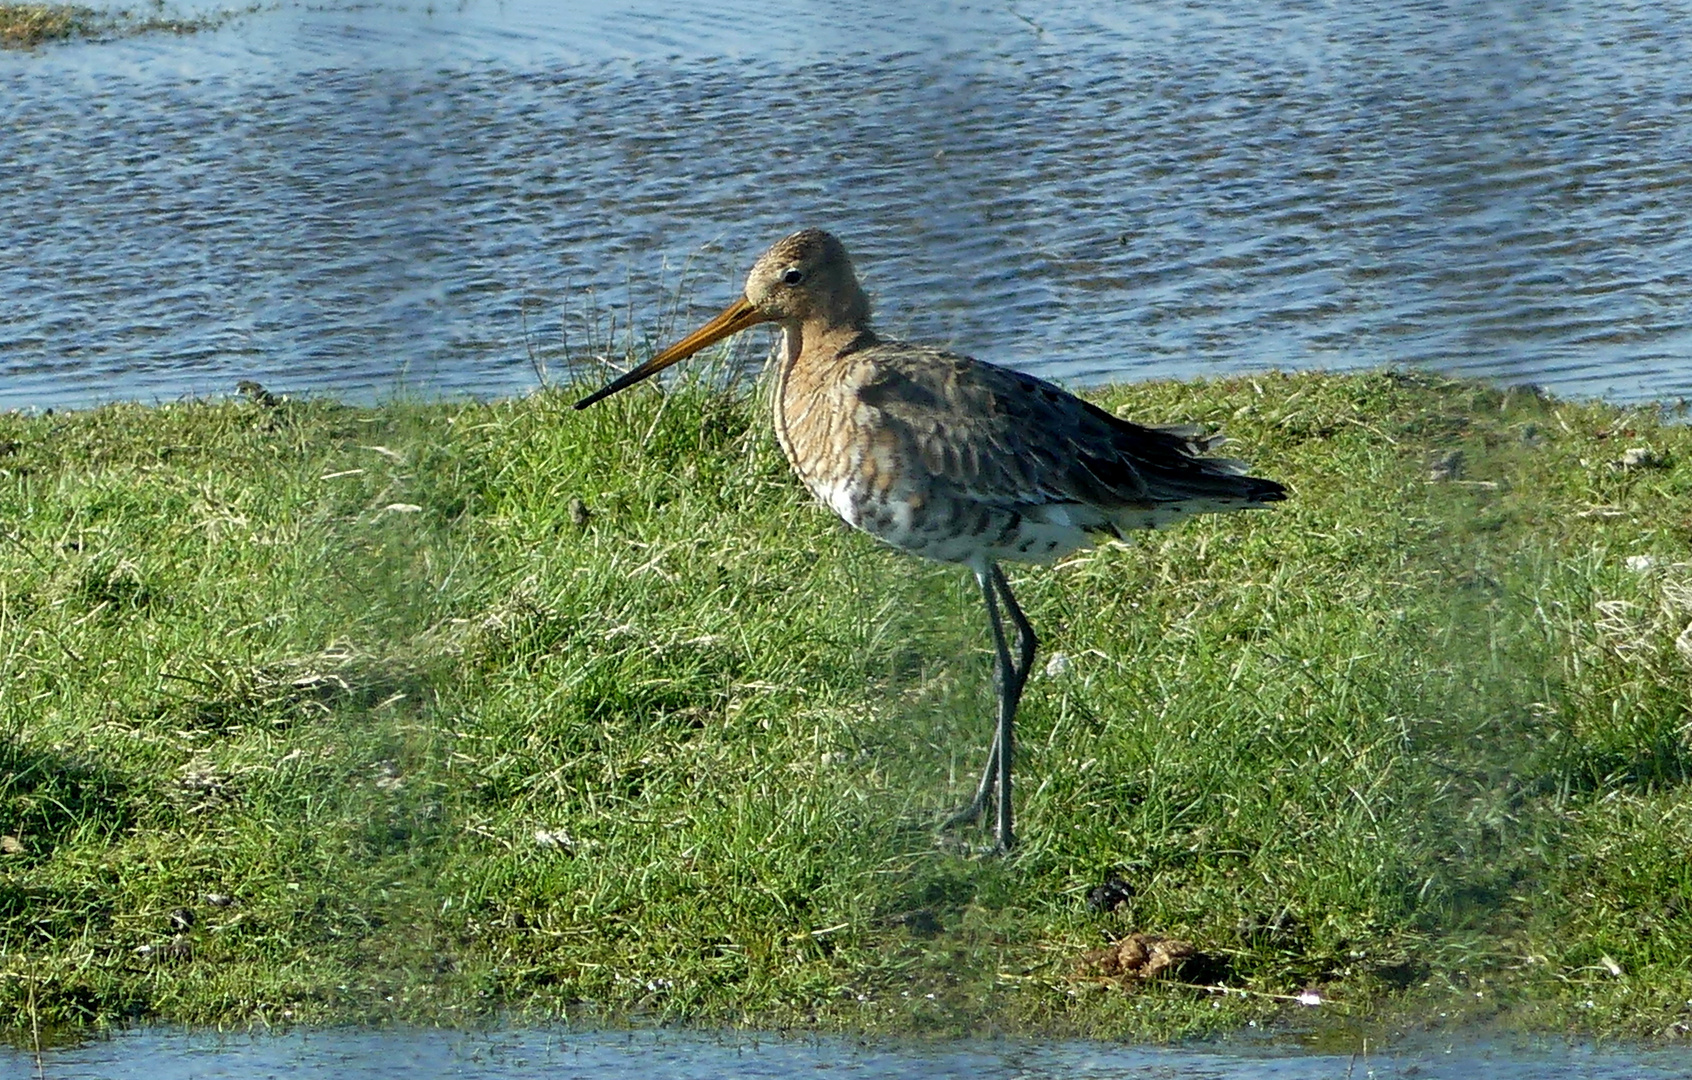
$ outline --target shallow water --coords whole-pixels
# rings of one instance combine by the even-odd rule
[[[153,35],[0,55],[0,409],[229,392],[238,378],[366,400],[396,391],[489,395],[521,392],[574,357],[619,346],[631,322],[643,336],[668,332],[725,304],[755,253],[794,226],[818,223],[844,235],[877,302],[882,327],[1070,382],[1401,362],[1628,401],[1692,396],[1692,6],[1572,1],[1539,3],[1222,1],[1082,5],[1053,0],[945,4],[563,3],[467,1],[457,5],[284,5],[194,36]]]
[[[208,1080],[215,1077],[335,1076],[344,1080],[395,1076],[570,1080],[629,1077],[657,1080],[818,1076],[863,1078],[915,1077],[985,1080],[1082,1080],[1131,1076],[1151,1080],[1390,1080],[1676,1080],[1692,1076],[1692,1065],[1682,1051],[1603,1049],[1561,1043],[1437,1042],[1356,1054],[1308,1054],[1253,1047],[1160,1048],[1077,1042],[1038,1044],[1010,1041],[916,1044],[866,1044],[840,1039],[787,1040],[734,1033],[717,1035],[685,1032],[572,1032],[538,1029],[486,1033],[357,1029],[298,1032],[276,1037],[220,1036],[169,1030],[143,1030],[44,1054],[41,1075],[52,1080]],[[26,1054],[0,1049],[0,1076],[35,1075],[35,1061]]]

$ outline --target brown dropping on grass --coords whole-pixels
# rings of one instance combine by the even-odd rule
[[[1182,940],[1142,933],[1131,933],[1107,948],[1086,953],[1080,958],[1079,967],[1081,975],[1118,979],[1125,986],[1132,982],[1152,979],[1167,973],[1175,973],[1189,961],[1202,955],[1194,945]]]

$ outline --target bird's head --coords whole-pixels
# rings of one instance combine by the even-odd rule
[[[837,238],[822,230],[808,229],[793,233],[775,244],[758,259],[748,276],[744,295],[709,323],[574,405],[579,410],[641,381],[731,335],[761,322],[778,322],[791,329],[814,323],[827,330],[839,327],[867,328],[869,312],[868,302],[856,278],[847,251]]]

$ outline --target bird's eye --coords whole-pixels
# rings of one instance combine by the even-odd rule
[[[782,279],[784,283],[790,286],[794,286],[799,284],[803,281],[805,276],[803,271],[797,268],[793,268],[786,271]]]

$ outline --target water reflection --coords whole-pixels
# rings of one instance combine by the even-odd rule
[[[141,39],[0,56],[0,236],[0,408],[229,391],[238,378],[369,399],[403,386],[429,393],[519,393],[569,353],[606,347],[631,324],[646,334],[718,309],[755,253],[796,223],[830,226],[852,244],[888,329],[1069,381],[1406,362],[1630,400],[1692,393],[1692,10],[1594,4],[1119,4],[1100,9],[1051,1],[929,9],[902,4],[685,7],[646,3],[300,7],[248,16],[208,35]]]

